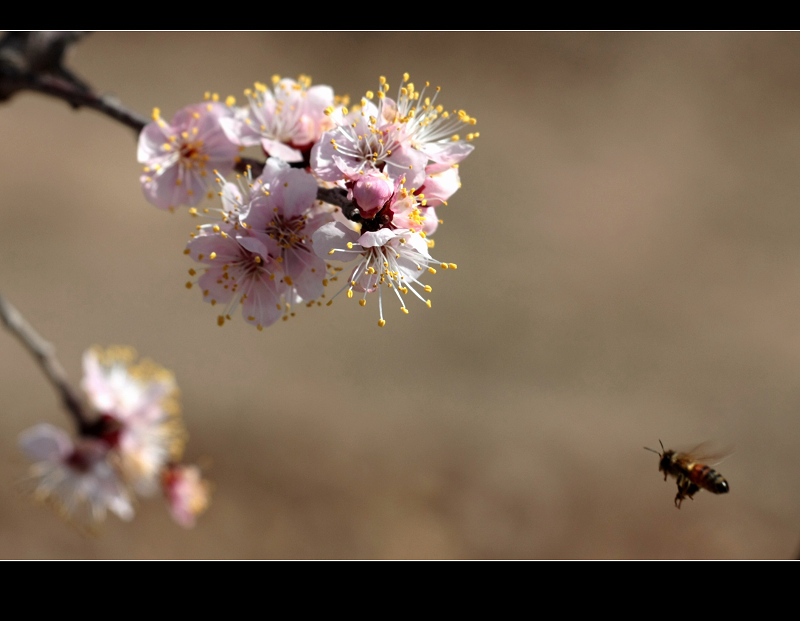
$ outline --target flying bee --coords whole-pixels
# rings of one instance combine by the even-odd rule
[[[723,494],[729,492],[729,486],[724,477],[715,470],[701,462],[704,461],[717,460],[722,456],[710,456],[700,457],[698,451],[702,445],[687,453],[679,453],[675,451],[665,449],[663,443],[659,440],[663,453],[647,447],[643,448],[660,455],[659,471],[664,472],[664,481],[670,475],[676,478],[678,490],[674,503],[679,510],[684,498],[693,499],[693,495],[701,489],[707,490],[715,494]]]

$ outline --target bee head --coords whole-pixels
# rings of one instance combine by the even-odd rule
[[[675,451],[665,449],[661,440],[659,440],[662,450],[662,452],[647,447],[643,447],[647,450],[655,453],[660,456],[659,467],[659,471],[668,472],[670,469],[675,453]]]

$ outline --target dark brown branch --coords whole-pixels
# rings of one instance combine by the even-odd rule
[[[146,118],[124,107],[119,101],[108,95],[102,96],[90,91],[82,91],[70,83],[53,76],[40,76],[27,74],[18,82],[25,89],[53,96],[62,99],[75,108],[87,107],[98,111],[131,128],[138,134],[148,122]]]
[[[90,426],[79,394],[70,383],[63,368],[56,357],[53,345],[41,337],[16,308],[11,305],[0,293],[0,318],[10,332],[16,336],[38,363],[61,397],[64,406],[74,420],[80,432],[84,433]]]
[[[6,100],[18,92],[27,90],[42,93],[64,100],[74,108],[86,107],[96,110],[133,129],[138,133],[149,121],[137,113],[126,108],[113,97],[98,95],[82,80],[63,65],[63,59],[68,47],[83,37],[87,33],[69,32],[9,32],[0,41],[0,101]]]

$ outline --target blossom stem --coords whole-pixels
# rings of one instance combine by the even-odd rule
[[[25,319],[21,313],[0,294],[0,319],[9,331],[16,336],[38,363],[47,377],[60,395],[64,406],[75,422],[81,434],[91,426],[78,393],[69,382],[66,373],[57,358],[54,346],[39,335],[36,331]]]

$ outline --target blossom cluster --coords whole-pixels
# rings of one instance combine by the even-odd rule
[[[64,430],[49,424],[40,424],[22,433],[18,441],[24,453],[33,461],[29,481],[35,498],[50,503],[68,519],[82,526],[92,526],[102,521],[109,511],[126,521],[133,517],[134,494],[148,496],[162,490],[172,516],[181,526],[192,527],[197,515],[207,508],[209,497],[208,484],[202,480],[198,467],[179,463],[186,437],[177,399],[178,390],[172,373],[149,360],[138,360],[132,348],[113,347],[106,350],[94,347],[85,352],[83,359],[84,374],[82,386],[95,417],[82,423],[78,437],[74,439]]]
[[[365,307],[369,294],[377,292],[380,326],[385,325],[382,296],[384,288],[394,291],[403,312],[408,313],[404,298],[409,292],[429,307],[431,286],[420,281],[423,276],[457,266],[431,257],[432,236],[440,223],[436,212],[460,188],[459,164],[473,149],[475,119],[462,110],[447,111],[437,101],[440,88],[418,90],[405,74],[394,99],[389,96],[390,85],[381,76],[377,91],[369,91],[351,110],[348,97],[337,97],[330,86],[313,86],[306,75],[295,80],[273,76],[271,86],[259,83],[244,91],[248,103],[237,107],[235,98],[207,95],[205,102],[181,109],[168,124],[155,109],[152,121],[141,132],[137,157],[144,166],[141,182],[146,199],[160,208],[172,210],[187,205],[192,215],[209,219],[197,227],[184,252],[201,265],[200,273],[192,267],[187,287],[199,286],[205,301],[222,308],[216,320],[222,326],[241,305],[243,318],[260,329],[292,315],[295,305],[330,304],[342,291]],[[346,262],[353,264],[344,283],[331,297],[325,287],[338,280]],[[215,189],[222,202],[218,206],[196,209],[205,197],[213,198]],[[241,152],[255,146],[263,160],[244,160]],[[225,178],[238,170],[235,181]]]

